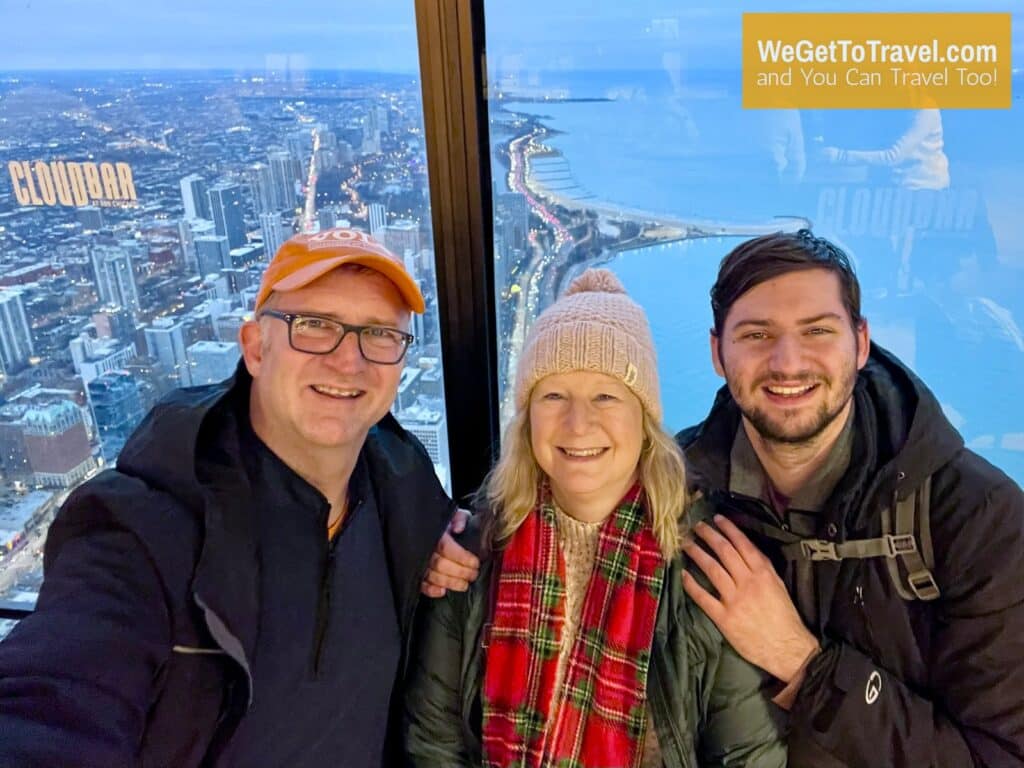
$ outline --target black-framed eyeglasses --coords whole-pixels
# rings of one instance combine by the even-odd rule
[[[289,328],[289,343],[294,350],[310,354],[323,355],[332,353],[350,332],[356,334],[361,355],[368,362],[386,365],[394,365],[400,362],[415,339],[413,335],[399,329],[376,325],[353,325],[315,314],[287,313],[267,309],[260,312],[260,316],[269,316],[285,321]]]

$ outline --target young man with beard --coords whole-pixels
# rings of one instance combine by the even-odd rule
[[[717,527],[700,524],[686,551],[715,587],[715,595],[686,574],[683,584],[740,654],[781,681],[776,702],[790,710],[790,766],[896,766],[903,768],[1024,765],[1024,496],[1014,481],[967,449],[928,388],[891,354],[870,342],[867,322],[860,314],[859,286],[845,254],[828,241],[803,232],[764,236],[741,244],[723,260],[712,294],[711,362],[726,382],[705,422],[677,436],[685,451],[690,478]],[[908,536],[893,528],[913,522]]]
[[[424,312],[423,296],[399,259],[360,231],[334,229],[288,239],[268,266],[256,300],[255,315],[239,332],[243,361],[231,381],[176,391],[150,413],[121,451],[116,468],[85,483],[70,496],[50,530],[45,553],[46,574],[36,610],[0,646],[0,766],[291,766],[380,767],[397,744],[393,730],[415,605],[426,564],[453,511],[425,450],[389,415],[409,343],[410,312]]]

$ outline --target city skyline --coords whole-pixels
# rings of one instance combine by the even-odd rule
[[[415,324],[418,340],[403,363],[410,372],[395,417],[426,442],[442,483],[449,484],[447,437],[419,89],[410,78],[350,75],[343,80],[307,76],[302,85],[321,96],[267,96],[240,79],[198,75],[180,78],[119,73],[115,76],[78,73],[42,98],[20,103],[25,85],[0,81],[0,117],[18,140],[0,135],[0,291],[0,510],[23,510],[0,529],[0,601],[34,595],[41,563],[35,556],[58,504],[75,485],[114,463],[126,440],[155,402],[174,388],[215,383],[231,376],[239,362],[238,329],[250,317],[263,270],[280,243],[294,233],[338,225],[377,230],[378,237],[403,258],[428,297],[428,313]],[[33,510],[21,506],[31,489],[46,491]]]

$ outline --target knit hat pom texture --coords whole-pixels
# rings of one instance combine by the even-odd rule
[[[573,280],[563,295],[537,318],[530,330],[520,356],[515,390],[517,409],[525,409],[534,386],[546,376],[577,371],[599,372],[617,378],[635,394],[652,417],[659,422],[662,416],[655,351],[649,325],[643,309],[630,298],[618,278],[607,269],[589,269]]]

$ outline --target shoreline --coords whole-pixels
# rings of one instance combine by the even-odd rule
[[[515,146],[517,140],[532,139],[533,151],[523,153],[522,160],[525,166],[523,184],[538,203],[549,203],[551,207],[564,209],[568,214],[596,213],[599,221],[609,224],[635,223],[644,227],[639,238],[631,238],[625,242],[612,240],[612,236],[607,235],[606,247],[618,251],[625,251],[701,237],[754,236],[765,233],[811,226],[810,220],[801,216],[780,215],[767,222],[742,223],[725,220],[709,220],[656,211],[646,211],[606,201],[575,198],[562,194],[562,190],[553,189],[537,176],[534,157],[562,158],[566,166],[566,172],[571,174],[568,160],[560,149],[543,143],[545,139],[566,133],[545,124],[542,116],[504,110],[528,126],[528,130],[521,132],[505,142],[504,151],[507,157],[520,147]],[[608,99],[577,99],[573,101],[611,101]],[[506,189],[511,192],[522,192],[506,183]],[[632,243],[634,239],[642,239],[646,242]]]
[[[517,277],[506,285],[496,286],[504,302],[499,309],[501,327],[511,327],[507,361],[501,374],[506,385],[501,411],[503,424],[512,411],[510,382],[517,363],[517,354],[532,320],[557,297],[571,278],[589,267],[607,263],[621,254],[656,246],[712,237],[750,237],[777,231],[794,231],[812,225],[808,218],[792,216],[778,217],[768,222],[742,223],[697,219],[635,209],[598,200],[573,198],[553,189],[537,176],[537,159],[558,158],[565,164],[560,173],[574,183],[569,189],[579,188],[571,172],[568,160],[559,149],[546,144],[544,140],[563,133],[546,125],[542,116],[511,110],[503,106],[499,114],[509,134],[498,147],[505,164],[505,188],[509,192],[523,195],[532,216],[540,219],[542,227],[529,229],[524,257],[516,269]]]
[[[800,216],[779,215],[768,221],[744,222],[702,219],[639,209],[591,198],[587,190],[575,183],[569,161],[559,148],[546,144],[545,140],[565,133],[546,125],[543,116],[503,109],[511,119],[509,125],[522,127],[504,142],[503,151],[511,169],[506,177],[506,190],[526,195],[530,209],[546,223],[555,227],[556,252],[569,247],[565,266],[602,261],[620,253],[695,239],[714,237],[753,237],[778,231],[792,231],[811,227],[810,219]],[[543,158],[559,158],[565,166],[561,170],[574,184],[568,189],[579,189],[588,196],[581,198],[566,195],[562,189],[555,189],[540,177],[537,161]],[[579,240],[571,238],[570,231],[586,226],[586,235]],[[580,245],[586,245],[590,255],[572,254]]]

